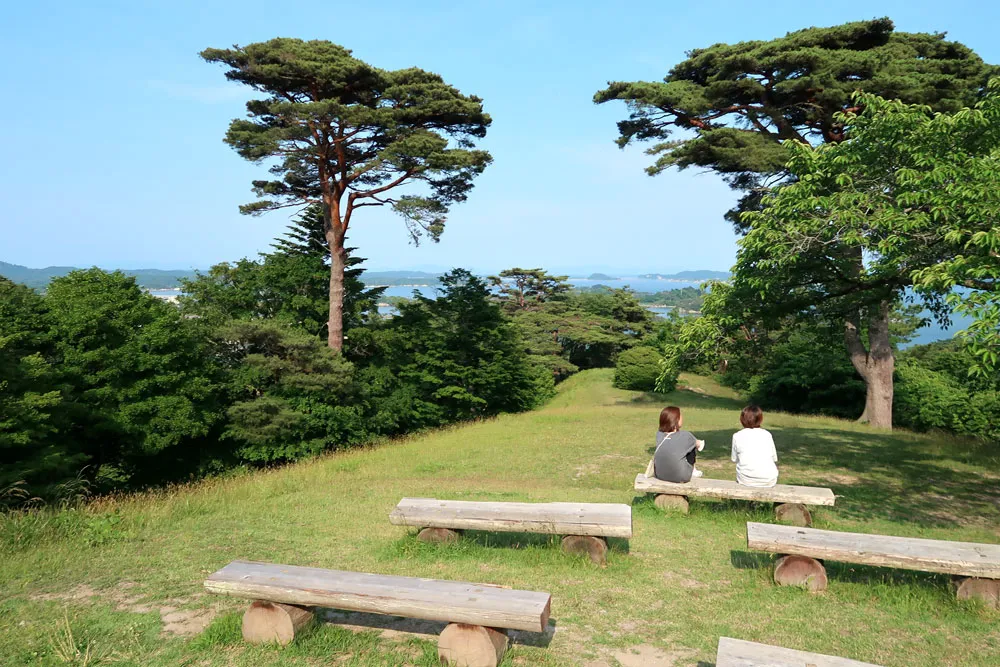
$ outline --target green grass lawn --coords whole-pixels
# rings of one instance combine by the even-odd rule
[[[295,466],[90,504],[86,509],[0,518],[0,664],[242,665],[436,665],[436,624],[334,612],[287,648],[245,646],[239,637],[243,601],[202,593],[203,578],[235,558],[371,572],[491,583],[552,593],[552,628],[545,636],[519,633],[504,665],[664,665],[713,666],[718,637],[729,636],[893,666],[1000,665],[1000,612],[954,599],[948,576],[828,563],[829,589],[820,595],[772,585],[769,556],[746,552],[745,522],[773,520],[770,508],[735,502],[692,501],[690,515],[665,514],[631,488],[650,456],[659,409],[670,402],[684,408],[685,426],[708,442],[698,464],[709,477],[734,478],[728,439],[738,427],[739,402],[728,391],[703,378],[684,376],[685,389],[665,397],[611,389],[611,371],[584,371],[561,385],[559,394],[545,409],[421,435],[369,450],[340,453]],[[769,414],[764,418],[777,443],[782,482],[829,486],[838,494],[837,506],[813,511],[817,528],[1000,543],[1000,464],[995,451],[943,437],[881,432],[835,419]],[[415,531],[389,525],[386,515],[403,496],[490,500],[614,502],[634,505],[634,538],[614,542],[605,568],[562,553],[556,536],[470,533],[457,545],[426,545],[415,540]]]

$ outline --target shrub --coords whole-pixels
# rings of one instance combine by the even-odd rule
[[[968,392],[945,373],[922,367],[914,363],[903,362],[896,368],[893,407],[894,423],[920,431],[936,429],[960,433],[966,432],[965,423],[973,424],[978,420],[972,415]]]
[[[768,409],[799,413],[817,413],[855,419],[863,409],[866,391],[865,386],[844,351],[840,334],[821,327],[803,327],[789,334],[787,339],[771,346],[756,373],[749,376],[746,389],[747,399]]]
[[[614,386],[621,389],[644,391],[653,391],[656,387],[657,379],[661,373],[660,363],[662,356],[657,350],[646,346],[641,346],[619,353],[615,369]]]

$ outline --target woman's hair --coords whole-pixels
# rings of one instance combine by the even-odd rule
[[[674,406],[668,406],[661,411],[659,419],[659,431],[665,433],[673,432],[679,430],[681,412],[679,408]]]
[[[740,416],[740,422],[744,428],[759,428],[763,420],[763,412],[759,406],[751,404],[742,409]]]

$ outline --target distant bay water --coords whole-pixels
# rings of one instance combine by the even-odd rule
[[[572,278],[567,281],[577,287],[585,288],[600,285],[616,288],[628,287],[634,291],[652,293],[688,287],[697,287],[702,283],[669,280],[647,279],[635,277],[625,277],[615,280],[594,280],[579,278]],[[951,325],[946,329],[934,322],[918,331],[913,341],[903,347],[923,344],[952,338],[955,333],[967,327],[972,319],[968,317],[953,316]],[[431,285],[413,285],[401,286],[397,285],[385,288],[384,296],[412,298],[414,291],[428,298],[436,298],[439,288]],[[179,290],[150,290],[150,294],[163,298],[175,299],[181,294]],[[665,317],[671,309],[667,307],[655,307],[651,306],[647,309],[661,317]],[[390,315],[395,311],[392,307],[385,305],[379,307],[379,312],[384,315]]]

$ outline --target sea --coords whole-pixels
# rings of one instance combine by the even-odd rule
[[[692,282],[632,277],[622,277],[615,280],[594,280],[579,278],[571,278],[566,281],[577,287],[589,287],[599,285],[605,285],[612,288],[628,287],[634,291],[652,293],[688,287],[699,287],[701,282]],[[945,328],[933,322],[919,330],[913,340],[900,347],[904,348],[952,338],[955,334],[968,326],[973,319],[965,316],[953,316],[951,325]],[[383,295],[411,298],[416,292],[429,298],[435,298],[440,290],[436,286],[389,286]],[[180,291],[169,290],[150,290],[150,294],[163,298],[176,299]],[[672,308],[651,306],[647,309],[663,318]],[[385,305],[379,307],[379,312],[384,315],[391,315],[395,312],[392,307]]]

